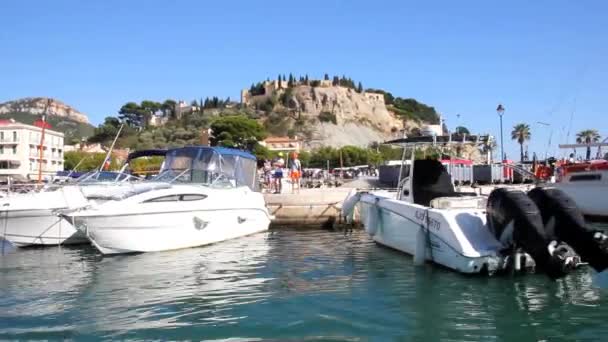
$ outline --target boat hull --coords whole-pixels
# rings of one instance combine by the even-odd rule
[[[608,191],[608,186],[604,183],[589,182],[588,184],[580,183],[560,183],[552,184],[552,187],[559,189],[573,199],[577,206],[584,215],[599,220],[608,220],[608,201],[602,200]]]
[[[25,211],[9,212],[4,214],[1,221],[3,226],[0,226],[5,239],[16,246],[22,247],[37,245],[81,244],[89,241],[82,232],[78,232],[71,223],[60,217],[54,214],[53,210],[23,210]]]
[[[361,217],[368,232],[373,232],[372,239],[377,243],[411,255],[424,261],[429,261],[459,272],[470,274],[486,272],[492,273],[500,269],[503,258],[499,254],[500,244],[487,230],[485,224],[485,216],[481,210],[465,212],[457,210],[446,213],[439,210],[430,209],[414,204],[393,199],[379,198],[373,195],[363,195],[360,202],[361,208]],[[373,210],[377,210],[377,218],[369,221]]]
[[[268,230],[270,220],[265,210],[255,208],[251,209],[243,209],[206,210],[175,212],[163,212],[110,216],[91,216],[74,218],[77,229],[84,233],[95,247],[103,254],[112,254],[161,251],[195,247],[219,242]]]

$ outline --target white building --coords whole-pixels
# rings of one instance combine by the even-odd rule
[[[42,162],[40,165],[40,147],[42,128],[35,126],[19,123],[12,120],[0,120],[0,176],[15,175],[19,175],[32,180],[36,180],[38,176],[39,164],[42,168],[42,176],[47,178],[64,169],[64,134],[50,129],[45,129],[45,135],[43,149]]]

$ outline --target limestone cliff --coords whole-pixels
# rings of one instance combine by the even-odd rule
[[[80,112],[72,107],[52,98],[37,97],[35,98],[24,98],[3,103],[0,103],[0,115],[11,113],[25,113],[37,115],[47,112],[49,116],[54,116],[85,124],[90,124],[86,114]]]
[[[291,129],[297,133],[306,132],[306,147],[331,146],[336,147],[350,145],[366,146],[373,142],[383,141],[395,136],[403,127],[403,121],[388,110],[382,94],[367,92],[358,93],[355,89],[339,86],[318,86],[299,85],[286,89],[277,89],[262,95],[247,97],[247,105],[259,108],[268,108],[267,103],[272,103],[274,110],[292,119]],[[408,129],[419,126],[414,122],[407,122]]]

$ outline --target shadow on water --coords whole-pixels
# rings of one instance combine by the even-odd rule
[[[605,336],[608,331],[603,318],[608,316],[607,294],[592,286],[590,271],[581,270],[553,283],[542,275],[514,277],[467,277],[429,265],[415,267],[410,256],[375,245],[361,230],[343,231],[281,229],[205,247],[158,253],[150,253],[103,258],[90,246],[16,250],[0,257],[0,339],[74,338],[149,339],[219,339],[231,337],[248,337],[264,339],[354,339],[471,340],[593,340]]]

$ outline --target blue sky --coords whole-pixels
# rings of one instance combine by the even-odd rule
[[[95,125],[129,101],[177,99],[189,100],[214,95],[238,99],[240,90],[253,82],[290,73],[322,77],[324,73],[347,75],[369,87],[386,89],[397,96],[411,97],[433,106],[443,114],[450,129],[461,123],[473,131],[499,135],[499,123],[495,108],[501,102],[506,108],[504,119],[505,149],[510,158],[518,156],[518,146],[509,137],[510,128],[517,122],[528,122],[533,130],[529,150],[544,155],[551,134],[554,152],[556,142],[564,142],[570,127],[570,140],[579,129],[595,128],[608,137],[608,125],[604,117],[608,85],[608,24],[608,2],[604,1],[337,1],[113,1],[24,1],[0,1],[0,102],[27,96],[49,96],[57,98],[88,114]],[[549,128],[537,121],[552,123]]]

